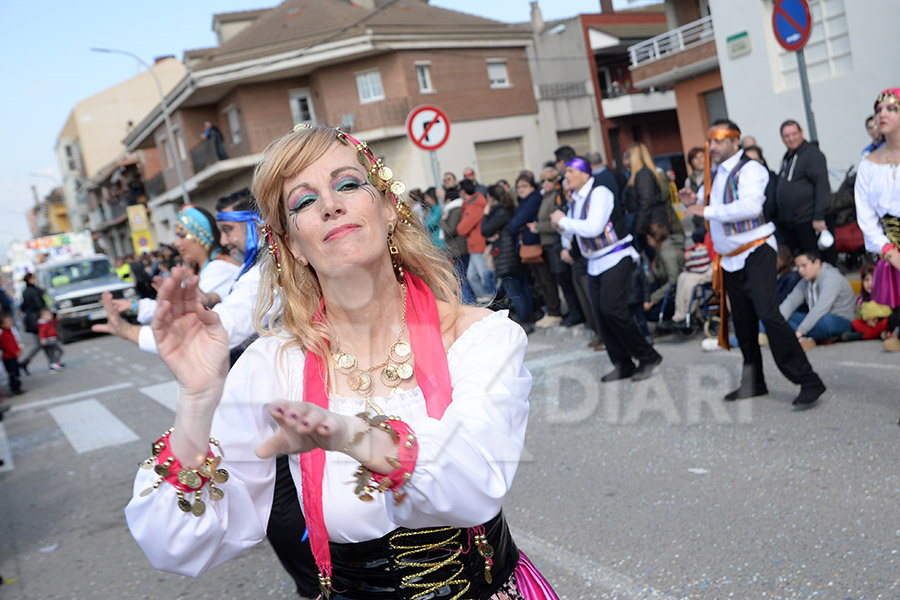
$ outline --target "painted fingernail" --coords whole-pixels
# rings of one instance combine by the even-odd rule
[[[311,424],[306,420],[302,420],[301,423],[303,426],[307,427]]]
[[[279,407],[276,407],[272,410],[277,414],[281,415],[285,412],[284,411],[283,409]]]
[[[288,417],[292,419],[296,419],[300,417],[299,416],[296,412],[291,411],[293,412],[288,413]]]

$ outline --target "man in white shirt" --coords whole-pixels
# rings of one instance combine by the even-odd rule
[[[560,209],[551,213],[551,222],[561,233],[563,247],[562,258],[565,262],[572,263],[568,249],[576,244],[582,255],[588,259],[588,285],[594,311],[614,370],[601,378],[605,382],[628,378],[641,380],[649,377],[662,358],[644,338],[633,318],[627,304],[632,282],[632,274],[639,257],[632,244],[633,238],[628,232],[621,203],[616,202],[612,190],[602,185],[595,186],[590,165],[586,160],[577,157],[567,161],[565,172],[566,188],[572,191],[567,216]]]
[[[779,312],[776,284],[776,264],[777,248],[774,236],[775,226],[764,219],[763,208],[769,173],[760,163],[746,159],[740,148],[740,129],[733,122],[723,119],[714,122],[708,133],[710,159],[716,164],[711,173],[713,178],[707,207],[697,203],[698,195],[686,188],[680,191],[681,200],[688,208],[685,214],[703,216],[709,223],[709,231],[723,271],[723,284],[728,293],[735,330],[743,356],[743,370],[740,387],[724,396],[730,401],[768,394],[758,340],[758,321],[763,321],[777,366],[788,379],[802,387],[793,404],[798,409],[809,408],[816,404],[826,389],[820,378],[813,370],[794,332]],[[727,319],[723,318],[723,331],[727,326]],[[701,186],[700,197],[706,191]]]

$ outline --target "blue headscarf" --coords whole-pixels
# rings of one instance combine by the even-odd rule
[[[185,204],[180,209],[177,216],[178,223],[185,229],[188,234],[207,250],[211,250],[214,245],[213,232],[212,225],[206,216],[192,204]]]
[[[259,242],[258,229],[258,225],[262,225],[262,220],[258,211],[248,211],[221,211],[216,213],[216,220],[224,222],[246,222],[247,231],[243,265],[236,279],[239,279],[254,263],[257,255]]]

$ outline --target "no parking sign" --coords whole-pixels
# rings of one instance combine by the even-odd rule
[[[808,40],[811,32],[811,16],[807,0],[776,0],[773,12],[773,27],[776,38],[780,45],[789,51],[796,51],[802,48]]]

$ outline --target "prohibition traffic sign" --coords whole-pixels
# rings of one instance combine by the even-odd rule
[[[773,12],[773,27],[776,38],[780,45],[789,51],[796,51],[801,49],[809,39],[812,24],[810,12],[807,0],[776,0]]]
[[[434,151],[446,143],[450,132],[450,122],[443,110],[435,106],[429,105],[421,105],[412,110],[406,119],[406,129],[408,137],[415,145],[424,150]]]

